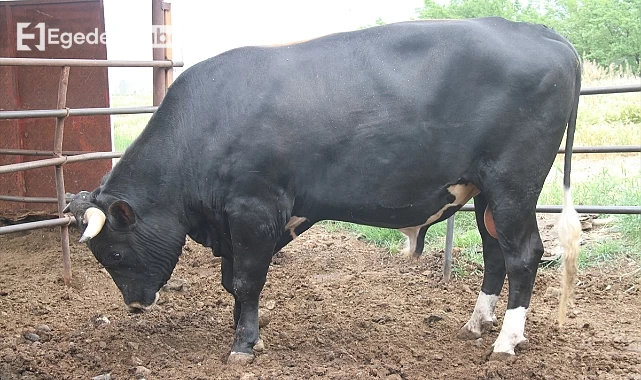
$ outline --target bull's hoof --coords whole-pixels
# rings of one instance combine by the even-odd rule
[[[493,351],[490,356],[489,360],[494,361],[512,361],[516,359],[515,350],[516,349],[522,350],[527,348],[529,344],[527,338],[523,337],[516,344],[512,349],[505,347],[502,348],[502,351]],[[508,351],[503,351],[506,350]]]
[[[257,343],[253,346],[253,350],[256,352],[263,352],[265,349],[265,345],[263,340],[261,339],[259,339]]]
[[[228,358],[227,363],[229,365],[235,365],[244,366],[248,365],[252,363],[254,359],[254,355],[252,354],[243,353],[239,352],[231,352]]]
[[[481,324],[482,330],[485,331],[491,331],[494,326],[496,326],[496,324],[492,321],[483,321]]]
[[[481,337],[481,333],[470,330],[466,325],[461,328],[457,334],[457,338],[463,340],[475,340]]]
[[[489,359],[491,361],[495,361],[510,362],[516,360],[516,356],[514,353],[502,352],[492,352]]]
[[[411,252],[408,250],[404,251],[403,250],[403,255],[406,257],[409,262],[413,264],[417,263],[420,259],[422,255],[422,253]]]
[[[519,349],[520,350],[527,350],[529,347],[529,341],[526,337],[523,341],[522,339],[519,343],[518,342],[515,348]]]

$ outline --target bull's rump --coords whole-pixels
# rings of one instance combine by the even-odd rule
[[[532,191],[539,191],[553,161],[572,107],[578,61],[574,49],[561,37],[543,26],[513,23],[500,19],[488,19],[401,23],[354,32],[336,34],[290,46],[237,49],[197,65],[190,74],[183,78],[191,88],[203,86],[202,76],[221,78],[205,88],[206,112],[215,112],[211,119],[224,121],[201,133],[213,137],[201,139],[204,144],[214,141],[214,151],[234,153],[232,163],[227,155],[220,154],[212,163],[229,162],[222,176],[238,185],[227,187],[228,191],[249,191],[251,187],[276,188],[299,198],[298,209],[309,214],[323,210],[321,218],[334,218],[392,227],[410,226],[443,207],[443,188],[460,181],[470,181],[482,187],[480,177],[488,170],[509,171],[530,181]]]

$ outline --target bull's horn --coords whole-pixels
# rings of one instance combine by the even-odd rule
[[[98,208],[94,207],[89,207],[85,212],[83,218],[83,223],[88,225],[87,226],[80,240],[81,243],[85,242],[96,236],[102,229],[104,225],[106,220],[106,216],[103,211]]]

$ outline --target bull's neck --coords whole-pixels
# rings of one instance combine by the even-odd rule
[[[135,210],[145,210],[156,209],[160,211],[164,210],[167,217],[178,218],[184,214],[183,203],[184,172],[181,168],[185,161],[184,152],[177,138],[179,128],[174,121],[172,115],[163,114],[161,106],[141,134],[127,150],[113,169],[106,181],[102,186],[102,192],[119,199],[123,199],[129,202]]]

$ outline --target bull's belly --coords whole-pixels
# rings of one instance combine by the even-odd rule
[[[445,219],[460,208],[479,193],[479,189],[472,183],[451,185],[437,194],[419,199],[407,205],[396,207],[391,207],[387,204],[383,206],[378,202],[373,202],[366,197],[362,197],[369,202],[353,201],[343,205],[332,202],[316,204],[309,212],[305,212],[304,207],[299,213],[295,213],[295,217],[302,218],[315,222],[322,220],[336,220],[377,227],[397,229],[428,226]]]

